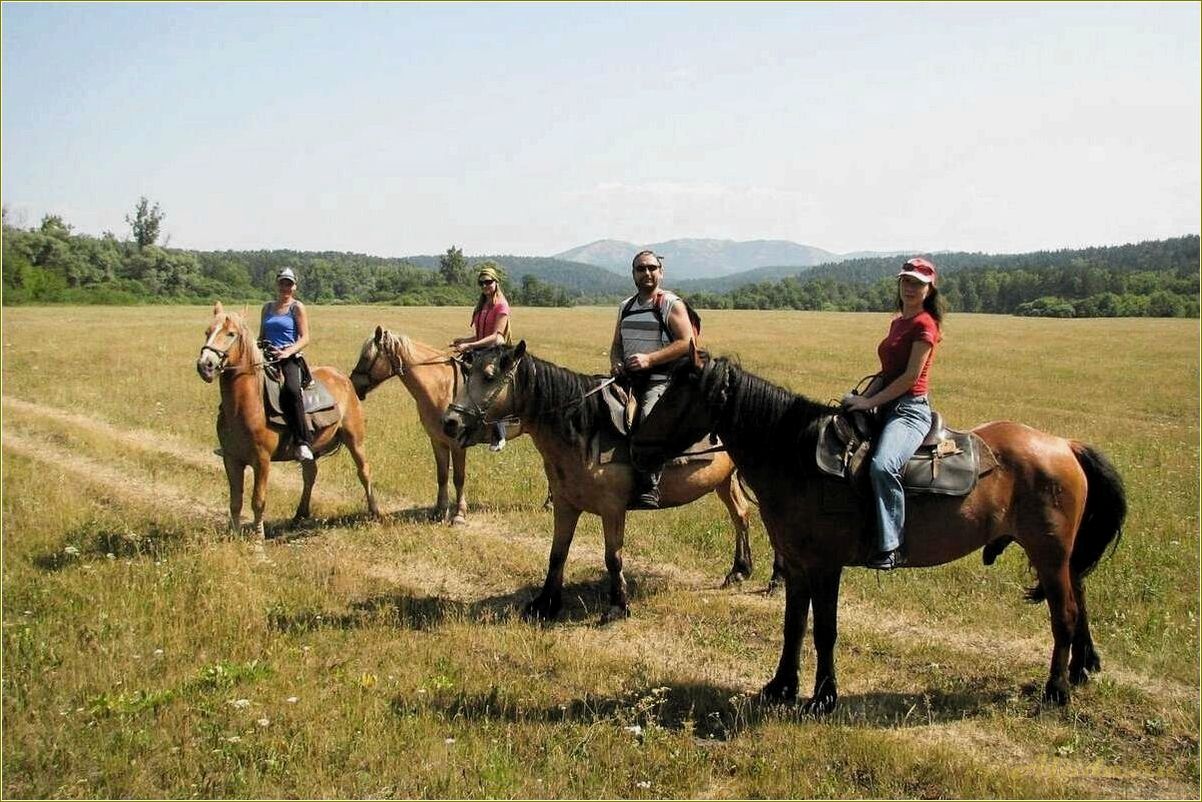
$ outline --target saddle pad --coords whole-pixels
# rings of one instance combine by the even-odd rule
[[[589,441],[587,457],[589,463],[598,465],[617,464],[631,464],[628,439],[608,430],[602,429],[594,433]],[[682,453],[664,464],[667,465],[682,465],[700,462],[708,462],[714,459],[717,452],[709,450],[715,447],[707,436],[692,445]]]
[[[339,422],[341,416],[333,396],[325,385],[315,377],[312,383],[302,390],[305,403],[305,408],[312,430],[317,431]],[[286,426],[287,422],[281,407],[280,396],[282,384],[274,381],[264,375],[263,384],[265,409],[269,423],[279,426]]]
[[[991,452],[981,439],[973,433],[947,429],[950,437],[935,447],[920,449],[907,463],[902,472],[902,483],[908,495],[931,494],[955,496],[967,495],[975,486],[978,477],[996,465]],[[817,466],[821,472],[857,485],[866,480],[867,476],[847,477],[845,463],[849,457],[832,424],[833,418],[829,416],[820,422],[815,456]],[[982,454],[989,455],[987,460],[980,459]]]

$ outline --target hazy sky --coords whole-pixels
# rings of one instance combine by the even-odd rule
[[[398,255],[439,252],[456,243],[468,253],[549,254],[602,237],[647,242],[683,237],[788,239],[840,252],[865,249],[958,249],[1008,252],[1133,241],[1199,232],[1201,143],[1199,4],[701,4],[166,5],[4,4],[1,191],[5,204],[30,226],[52,211],[85,232],[128,232],[123,219],[141,194],[161,202],[172,245],[205,249],[277,247]]]

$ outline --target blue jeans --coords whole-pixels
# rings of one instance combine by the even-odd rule
[[[878,438],[876,448],[870,463],[870,476],[875,492],[880,552],[890,551],[901,546],[905,515],[905,496],[900,477],[903,466],[916,451],[929,431],[931,423],[931,413],[927,399],[907,395],[884,406],[881,411],[885,422]]]

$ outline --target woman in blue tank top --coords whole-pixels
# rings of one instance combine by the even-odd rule
[[[277,274],[277,299],[266,303],[261,312],[260,342],[264,348],[266,359],[276,361],[284,378],[285,386],[281,401],[297,442],[295,453],[298,460],[314,460],[311,446],[312,436],[304,410],[302,390],[302,365],[298,356],[309,341],[307,315],[304,305],[295,298],[296,274],[290,267],[284,267]]]

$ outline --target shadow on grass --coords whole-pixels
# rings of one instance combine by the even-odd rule
[[[188,537],[183,530],[152,523],[144,527],[131,527],[124,524],[92,521],[76,527],[64,536],[62,548],[33,554],[30,559],[34,566],[44,571],[55,572],[89,561],[143,557],[158,560],[179,549]]]
[[[390,704],[394,714],[402,717],[430,710],[449,719],[460,718],[477,721],[556,723],[569,722],[588,724],[607,722],[626,728],[638,739],[646,729],[657,727],[709,740],[729,740],[766,722],[793,722],[800,726],[823,724],[881,729],[900,729],[957,721],[982,715],[1011,698],[1005,691],[985,687],[951,691],[936,688],[914,693],[877,692],[843,697],[835,714],[819,718],[803,713],[799,704],[769,704],[737,687],[696,682],[680,682],[649,686],[618,696],[586,696],[564,703],[530,708],[528,699],[514,699],[496,685],[487,694],[450,694],[394,697]]]
[[[373,595],[352,602],[346,611],[316,610],[288,610],[278,605],[268,610],[268,627],[283,632],[300,632],[321,629],[354,629],[370,626],[386,626],[423,631],[435,629],[448,621],[469,621],[488,624],[501,623],[520,618],[524,606],[537,594],[537,588],[523,588],[470,602],[459,601],[438,596],[420,596],[404,591]],[[555,623],[568,624],[594,621],[608,607],[609,579],[604,576],[592,581],[568,583],[563,589],[563,608]],[[669,587],[668,578],[658,575],[628,575],[628,597],[632,606],[662,592]]]

